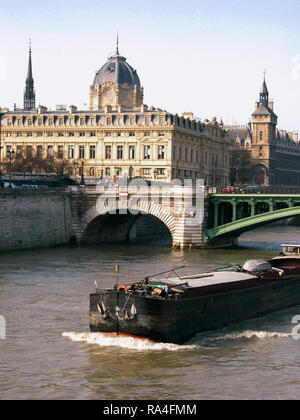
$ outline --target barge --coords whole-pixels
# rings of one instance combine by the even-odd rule
[[[294,246],[295,254],[283,255],[267,260],[249,260],[243,265],[236,265],[217,269],[210,272],[181,277],[178,272],[181,267],[159,275],[150,276],[138,281],[115,285],[112,289],[97,289],[90,297],[89,323],[91,332],[112,333],[150,339],[154,341],[177,343],[182,344],[198,333],[216,329],[300,304],[300,246]],[[165,273],[166,277],[157,277]]]

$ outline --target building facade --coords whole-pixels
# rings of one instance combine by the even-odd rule
[[[73,162],[84,162],[85,178],[108,178],[113,179],[117,176],[126,175],[131,178],[140,177],[149,180],[169,182],[173,179],[204,179],[207,185],[227,186],[229,179],[229,159],[231,142],[222,123],[215,118],[202,122],[194,118],[192,113],[185,113],[181,116],[172,114],[159,108],[149,107],[144,104],[144,92],[137,73],[127,62],[125,57],[121,56],[118,47],[116,52],[98,71],[90,88],[90,103],[89,110],[79,111],[76,106],[62,107],[52,111],[41,105],[35,108],[35,94],[33,86],[31,50],[29,56],[28,74],[24,96],[24,109],[16,109],[12,111],[2,108],[2,128],[1,132],[2,160],[6,157],[10,150],[34,150],[42,155],[55,154],[59,158],[67,158]]]

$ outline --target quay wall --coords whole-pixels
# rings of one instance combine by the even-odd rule
[[[65,190],[38,190],[34,191],[18,190],[6,190],[0,190],[0,251],[15,250],[52,247],[69,243],[71,235],[71,213],[69,196]]]

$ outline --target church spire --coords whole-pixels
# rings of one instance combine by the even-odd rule
[[[29,41],[29,54],[28,67],[27,76],[25,84],[24,97],[24,110],[30,110],[34,108],[35,108],[35,97],[34,82],[32,72],[32,57],[31,38]]]
[[[119,33],[117,33],[117,37],[116,50],[116,55],[120,55],[119,52]]]
[[[260,92],[260,103],[266,106],[268,106],[269,100],[269,92],[267,87],[265,78],[266,72],[265,70],[264,73],[264,79],[261,91]]]

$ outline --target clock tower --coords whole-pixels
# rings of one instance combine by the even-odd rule
[[[256,184],[267,185],[274,184],[275,180],[275,166],[274,153],[276,146],[276,129],[278,116],[273,111],[273,102],[269,101],[269,93],[265,79],[264,79],[258,102],[256,102],[256,107],[255,111],[252,115],[253,130],[252,141],[252,155],[255,165],[253,171],[253,180]]]

